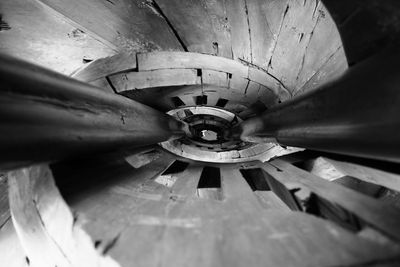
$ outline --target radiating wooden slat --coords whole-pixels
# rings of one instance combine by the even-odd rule
[[[0,7],[0,14],[2,14],[2,21],[8,25],[10,29],[5,29],[1,31],[0,52],[12,56],[22,59],[67,75],[69,75],[78,68],[85,66],[83,59],[93,60],[115,54],[115,50],[102,43],[62,18],[56,16],[34,1],[16,0],[2,0]]]
[[[84,68],[72,75],[72,77],[81,81],[87,82],[91,82],[101,78],[104,78],[117,72],[131,70],[136,68],[136,54],[134,53],[121,52],[113,56],[99,59],[92,62]]]
[[[251,47],[251,51],[252,59],[251,63],[256,65],[261,68],[267,69],[268,67],[269,60],[272,54],[274,41],[274,36],[272,31],[268,22],[268,16],[264,12],[263,5],[272,1],[258,0],[246,0],[247,13],[249,26],[249,31]],[[274,10],[276,18],[279,11]]]
[[[7,263],[8,266],[17,267],[30,267],[27,261],[27,257],[22,246],[21,245],[16,232],[11,217],[9,220],[5,224],[0,227],[0,255],[2,259],[2,262]],[[8,197],[8,194],[5,195]]]
[[[137,59],[138,71],[146,71],[162,69],[183,69],[187,68],[206,69],[230,73],[241,77],[248,78],[248,67],[236,61],[221,57],[203,54],[183,52],[154,52],[152,53],[141,53],[137,54]]]
[[[391,206],[367,196],[361,194],[345,187],[326,181],[281,160],[278,159],[271,162],[272,166],[267,163],[263,165],[264,170],[269,174],[279,180],[286,185],[305,187],[317,195],[322,197],[328,201],[335,203],[353,213],[369,224],[373,226],[395,239],[400,241],[400,231],[398,226],[400,222],[400,211]]]
[[[108,77],[112,83],[117,92],[155,87],[172,86],[193,85],[200,84],[201,80],[197,73],[196,69],[162,69],[158,70],[137,72],[132,72],[117,74]]]
[[[159,50],[169,49],[176,50],[183,50],[175,36],[163,17],[154,10],[153,6],[125,0],[121,1],[99,1],[93,0],[83,1],[75,0],[71,1],[51,0],[40,0],[40,2],[77,24],[83,30],[90,33],[97,38],[122,50],[142,49]],[[157,31],[158,34],[152,34]],[[146,21],[145,25],[142,21]],[[96,12],[91,11],[96,10]]]
[[[83,263],[88,266],[94,266],[98,264],[118,267],[117,263],[107,256],[103,256],[95,249],[94,245],[87,234],[83,231],[61,196],[54,182],[51,170],[45,165],[40,165],[14,171],[8,173],[9,184],[10,206],[14,226],[18,235],[21,245],[26,253],[29,260],[33,266],[77,266]]]
[[[205,70],[202,70],[202,83],[205,84],[211,84],[220,87],[228,88],[229,86],[229,79],[228,74],[229,73],[210,70],[203,69]]]
[[[277,209],[281,210],[290,211],[289,207],[272,191],[255,191],[254,193],[258,198],[261,203],[262,206],[267,209]]]
[[[332,171],[336,171],[337,175],[336,178],[346,176],[351,176],[366,182],[386,187],[400,192],[400,175],[398,174],[392,173],[385,171],[354,163],[341,161],[336,160],[325,157],[321,157],[314,160],[314,166],[311,171],[313,173],[318,176],[323,169],[317,168],[322,164],[327,165]]]
[[[224,1],[206,1],[202,0],[198,1],[187,1],[183,2],[178,0],[158,0],[157,3],[163,13],[176,31],[179,37],[185,45],[189,52],[196,52],[216,55],[224,57],[231,58],[232,56],[228,23],[225,19],[225,5]]]
[[[323,67],[332,56],[341,48],[342,44],[340,36],[336,25],[333,21],[327,9],[321,4],[316,11],[318,14],[318,24],[314,30],[304,53],[303,65],[297,76],[296,91],[302,88],[305,83]],[[347,65],[347,60],[344,54],[341,54],[342,56],[336,64],[340,66]],[[331,64],[331,68],[338,67]],[[332,40],[328,42],[327,40]]]
[[[260,84],[268,88],[278,95],[282,101],[288,100],[291,96],[289,91],[286,89],[282,87],[282,86],[277,80],[267,73],[263,71],[253,68],[249,68],[249,80]]]
[[[340,77],[347,70],[348,66],[347,61],[343,59],[347,58],[345,56],[343,47],[340,47],[332,56],[328,58],[328,59],[315,74],[310,77],[300,89],[296,91],[296,95],[310,91],[317,88],[318,86],[323,84],[334,80]]]
[[[308,1],[288,1],[288,7],[284,12],[284,16],[279,34],[278,33],[276,45],[273,52],[268,69],[268,72],[281,81],[289,90],[293,91],[296,86],[296,79],[303,66],[305,54],[311,38],[312,38],[314,29],[319,26],[319,12],[313,12],[318,10],[317,5],[321,5],[321,1],[312,0]]]
[[[251,188],[242,175],[239,171],[228,167],[224,167],[226,168],[221,168],[222,190],[224,197],[227,201],[233,202],[242,207],[239,208],[245,209],[245,207],[251,211],[261,211],[261,205],[257,200],[254,193]]]
[[[248,62],[252,62],[251,49],[250,37],[249,32],[249,26],[247,13],[246,0],[232,0],[228,2],[227,1],[226,12],[231,31],[232,53],[234,59],[242,59]]]

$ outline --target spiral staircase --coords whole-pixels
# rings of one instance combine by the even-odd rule
[[[305,266],[400,266],[400,139],[396,134],[400,128],[400,95],[396,86],[400,83],[400,53],[398,49],[400,6],[396,1],[274,0],[69,0],[1,0],[0,9],[0,238],[0,266]]]

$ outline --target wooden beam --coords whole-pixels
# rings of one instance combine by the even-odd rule
[[[182,124],[174,119],[156,110],[118,95],[106,93],[97,88],[42,68],[5,56],[0,56],[0,75],[0,127],[2,134],[0,138],[0,168],[11,168],[35,162],[45,162],[67,157],[75,154],[86,154],[96,152],[107,152],[120,149],[127,149],[156,143],[167,140],[177,134],[183,134],[180,128]]]
[[[29,260],[33,266],[78,266],[83,263],[87,266],[96,266],[97,264],[116,267],[119,266],[116,262],[109,257],[101,255],[95,248],[93,243],[88,236],[81,228],[61,196],[58,191],[55,185],[51,171],[46,165],[40,165],[14,171],[8,173],[9,185],[10,207],[12,215],[12,219],[22,247],[27,254]]]
[[[281,160],[278,159],[271,162],[271,164],[267,163],[262,165],[264,170],[270,175],[274,177],[287,186],[293,187],[294,186],[307,188],[311,192],[328,201],[338,205],[343,208],[356,215],[368,224],[378,229],[395,240],[400,241],[400,230],[398,226],[400,223],[400,211],[390,205],[342,186],[322,179]]]

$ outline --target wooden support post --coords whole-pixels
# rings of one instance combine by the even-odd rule
[[[63,158],[74,155],[129,149],[133,147],[139,147],[164,141],[182,134],[182,123],[158,111],[137,102],[115,94],[106,93],[97,88],[50,71],[7,56],[0,55],[0,168],[8,169],[30,164],[36,162],[46,162]]]
[[[400,121],[397,116],[400,112],[400,94],[398,88],[400,81],[398,73],[400,69],[400,53],[398,49],[386,49],[385,51],[353,67],[340,79],[321,87],[315,91],[279,105],[269,110],[262,115],[243,122],[233,130],[232,136],[240,136],[242,140],[260,142],[269,142],[274,141],[283,145],[307,148],[311,149],[384,160],[396,162],[400,162],[400,137],[397,133],[400,129]]]

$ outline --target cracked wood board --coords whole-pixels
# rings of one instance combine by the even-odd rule
[[[101,58],[90,63],[86,65],[83,69],[79,70],[72,75],[72,77],[81,81],[87,82],[91,82],[99,79],[104,78],[110,75],[123,71],[136,69],[136,53],[121,52],[115,55],[109,57]]]
[[[340,177],[345,176],[349,176],[354,177],[366,182],[382,186],[400,192],[400,175],[377,169],[372,168],[367,166],[363,166],[355,163],[340,161],[324,157],[320,157],[312,161],[314,162],[312,164],[314,170],[315,167],[315,174],[313,169],[312,173],[317,175],[319,168],[326,164],[329,166],[329,169],[334,169],[336,174],[333,176],[333,180]],[[320,170],[323,171],[323,169]]]
[[[231,31],[231,35],[232,49],[233,59],[237,60],[240,59],[244,60],[248,62],[252,62],[251,47],[249,31],[249,26],[248,17],[246,13],[247,9],[245,0],[231,0],[225,2],[229,3],[226,7],[228,21],[230,25]]]
[[[79,29],[64,19],[56,16],[33,1],[15,0],[2,0],[0,7],[0,14],[2,14],[2,20],[6,21],[10,28],[9,30],[1,31],[0,52],[4,54],[10,55],[64,74],[69,75],[79,68],[85,65],[83,59],[88,60],[93,60],[115,54],[115,51]]]
[[[330,56],[326,62],[322,65],[320,69],[311,76],[299,90],[297,90],[295,94],[297,95],[311,91],[315,89],[319,86],[327,83],[333,81],[343,75],[348,68],[348,66],[345,54],[343,47],[340,47],[335,53]]]
[[[338,30],[329,13],[323,5],[319,5],[317,10],[318,14],[318,24],[315,28],[312,36],[306,48],[304,55],[302,67],[296,78],[296,85],[295,92],[304,86],[303,85],[325,65],[327,64],[330,59],[342,46],[341,39]],[[340,66],[347,65],[347,60],[343,53],[338,62],[330,62],[330,66],[333,63]],[[340,72],[334,76],[341,74]]]
[[[84,1],[74,0],[70,1],[54,0],[38,0],[44,5],[77,24],[79,28],[91,34],[96,38],[100,39],[122,51],[133,51],[174,50],[183,50],[179,42],[163,17],[158,13],[154,9],[150,3],[139,1],[128,1],[126,0],[118,1],[113,0],[105,1],[88,0]]]
[[[184,44],[187,52],[196,52],[232,58],[231,46],[230,27],[226,19],[225,5],[228,2],[222,1],[209,1],[205,0],[193,1],[165,0],[156,0],[158,6],[175,31],[179,38]]]
[[[293,92],[297,85],[297,77],[303,66],[305,53],[307,52],[307,48],[313,36],[316,27],[320,27],[320,15],[317,11],[319,5],[323,5],[318,1],[314,0],[306,1],[294,1],[289,1],[287,9],[285,9],[283,18],[277,38],[276,44],[268,68],[268,72],[279,80],[287,88]]]
[[[197,74],[197,70],[193,69],[159,69],[161,70],[146,71],[136,72],[132,72],[117,74],[108,77],[114,87],[118,93],[129,90],[142,89],[154,87],[180,86],[185,85],[195,85],[201,83],[201,79]]]
[[[83,266],[119,266],[114,260],[107,256],[102,255],[96,250],[92,241],[88,235],[84,232],[59,193],[54,181],[51,171],[47,165],[39,165],[37,166],[12,171],[8,173],[9,185],[10,207],[12,215],[13,223],[22,246],[27,255],[32,266]]]
[[[230,73],[244,78],[248,78],[248,67],[236,61],[221,57],[203,54],[186,52],[154,52],[150,53],[138,53],[137,58],[138,72],[162,69],[182,69],[186,68],[205,69]]]
[[[247,10],[249,33],[250,38],[251,54],[251,63],[256,65],[262,69],[267,70],[268,66],[269,60],[272,54],[272,48],[274,44],[274,35],[272,30],[268,22],[268,19],[262,7],[262,6],[271,1],[259,0],[245,0]],[[276,18],[279,13],[274,10],[275,14],[274,15]]]
[[[278,159],[263,165],[263,169],[269,174],[279,180],[284,184],[294,187],[304,187],[312,192],[328,201],[338,205],[343,208],[356,215],[368,224],[374,227],[393,239],[399,241],[400,239],[400,231],[398,226],[400,223],[400,211],[389,205],[342,186],[322,179],[312,174],[302,170],[284,161]]]

